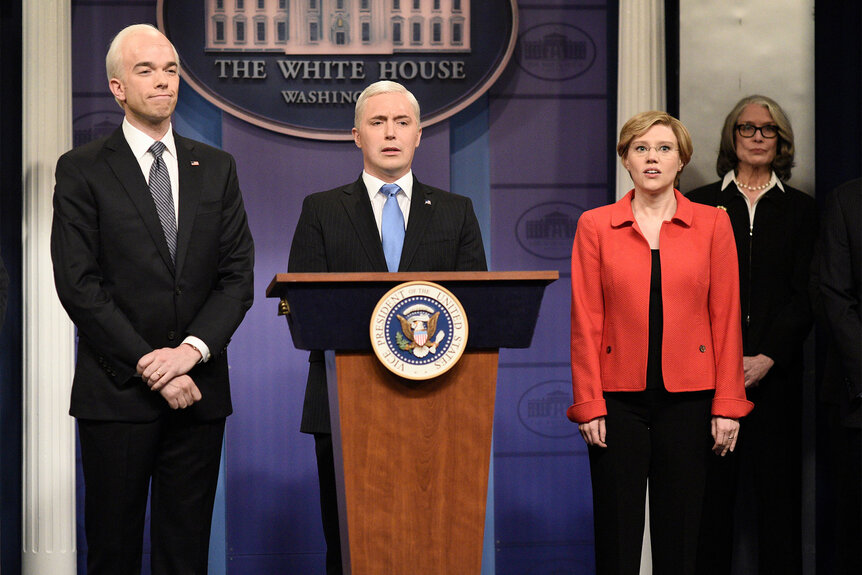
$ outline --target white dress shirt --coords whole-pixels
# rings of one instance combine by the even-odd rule
[[[396,183],[402,190],[396,194],[396,198],[404,218],[405,230],[407,226],[411,202],[413,181],[412,170],[409,170],[406,174],[394,182],[385,182],[363,171],[362,178],[368,192],[378,231],[382,239],[382,216],[383,208],[387,198],[386,194],[380,192],[380,188],[386,183]]]

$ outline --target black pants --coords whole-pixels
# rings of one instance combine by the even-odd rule
[[[776,366],[758,387],[748,390],[747,396],[755,403],[755,408],[742,424],[736,451],[724,458],[713,458],[709,465],[698,565],[698,575],[730,575],[733,564],[746,559],[734,560],[734,532],[740,531],[735,540],[750,540],[757,553],[757,572],[761,575],[802,575],[801,482],[802,473],[801,426],[801,381],[788,379]]]
[[[225,419],[199,423],[181,412],[171,412],[152,422],[137,423],[78,420],[78,426],[85,486],[85,529],[87,541],[87,575],[138,575],[141,571],[144,526],[148,493],[152,479],[151,514],[151,570],[153,575],[206,575],[212,514],[217,484]]]
[[[320,490],[320,500],[323,529],[327,548],[326,553],[326,575],[342,575],[342,560],[337,499],[333,446],[331,434],[315,433],[314,437]]]
[[[641,392],[606,393],[607,448],[591,447],[589,451],[593,492],[596,560],[597,575],[635,575],[639,572],[644,526],[645,497],[648,479],[650,499],[650,528],[654,575],[692,575],[695,571],[696,550],[704,487],[707,458],[711,456],[710,409],[713,392],[670,393],[660,389]]]
[[[818,451],[818,465],[823,465],[818,478],[818,527],[817,550],[818,572],[840,575],[862,575],[862,429],[843,426],[838,405],[824,404],[824,419],[822,449]]]

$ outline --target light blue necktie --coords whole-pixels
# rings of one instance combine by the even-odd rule
[[[396,184],[384,184],[380,190],[387,198],[383,208],[381,231],[382,243],[388,270],[392,272],[398,272],[405,232],[404,218],[396,197],[401,188]]]
[[[149,149],[155,160],[151,167],[149,177],[149,188],[155,204],[160,221],[168,246],[172,261],[175,261],[177,238],[177,226],[169,174],[162,155],[166,147],[161,141],[155,141]]]

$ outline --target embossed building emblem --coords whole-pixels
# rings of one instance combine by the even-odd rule
[[[571,255],[572,246],[578,219],[584,210],[575,204],[554,201],[556,202],[547,202],[533,206],[521,215],[517,222],[515,231],[518,243],[527,252],[542,259],[555,260],[568,259]]]
[[[399,284],[382,297],[373,311],[370,326],[371,343],[376,355],[383,365],[398,376],[413,380],[424,380],[439,376],[453,367],[464,352],[468,334],[468,326],[465,311],[455,296],[443,287],[435,283],[418,281]]]
[[[516,58],[522,69],[528,74],[537,78],[553,81],[561,81],[571,79],[581,75],[591,68],[595,61],[597,52],[595,42],[585,31],[574,26],[558,23],[548,23],[534,26],[523,33],[520,38]]]
[[[414,93],[422,106],[422,123],[425,127],[450,117],[484,94],[501,74],[513,54],[517,39],[517,0],[157,0],[157,25],[175,45],[181,58],[181,74],[194,90],[223,110],[247,122],[284,134],[326,140],[350,140],[355,100],[363,88],[377,80],[399,81]]]
[[[578,428],[567,419],[566,411],[572,402],[571,382],[562,380],[551,380],[536,384],[527,389],[521,397],[518,404],[518,417],[522,425],[527,429],[537,435],[550,438],[561,438],[575,436],[578,432]]]

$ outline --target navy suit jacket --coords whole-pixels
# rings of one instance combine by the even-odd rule
[[[136,361],[155,348],[178,346],[187,334],[203,339],[213,356],[188,372],[204,397],[185,411],[199,420],[222,418],[232,413],[226,349],[231,336],[252,304],[254,248],[232,158],[227,152],[175,135],[179,175],[179,215],[176,264],[172,262],[148,184],[120,128],[111,135],[67,152],[57,162],[51,246],[56,288],[61,301],[78,330],[78,346],[70,413],[79,418],[120,421],[150,421],[169,409],[167,402],[136,375]]]
[[[331,190],[310,195],[305,198],[290,250],[288,272],[388,272],[380,237],[366,187],[361,177],[354,182]],[[422,184],[415,177],[399,271],[486,271],[487,267],[480,229],[470,199]],[[301,426],[301,431],[308,433],[330,433],[329,407],[322,353],[312,351]]]

